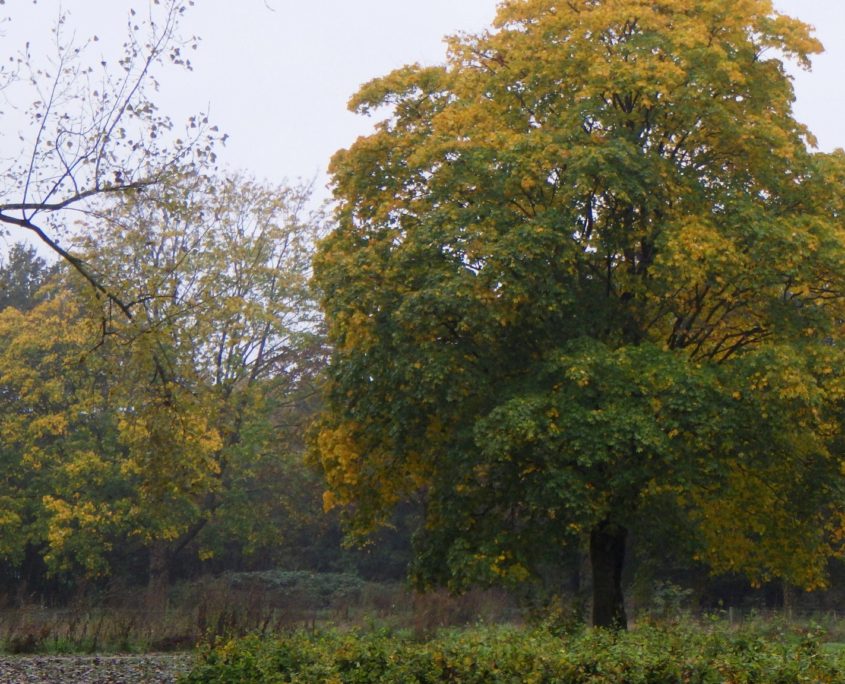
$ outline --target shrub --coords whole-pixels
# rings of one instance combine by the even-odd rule
[[[408,635],[386,633],[296,632],[282,638],[266,639],[255,636],[219,643],[204,650],[196,667],[184,680],[185,684],[216,684],[292,682],[303,684],[433,684],[445,682],[467,684],[708,684],[728,681],[739,684],[831,683],[845,681],[845,658],[820,647],[818,635],[810,632],[799,639],[771,640],[757,632],[685,626],[666,628],[645,626],[629,633],[617,634],[596,629],[561,638],[545,630],[526,630],[513,627],[476,628],[444,632],[424,643],[415,642]]]

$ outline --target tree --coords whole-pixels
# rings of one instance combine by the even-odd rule
[[[145,20],[133,8],[127,20],[127,37],[115,64],[93,53],[98,36],[79,43],[68,26],[68,15],[61,13],[53,29],[53,54],[31,54],[29,43],[0,67],[0,90],[26,117],[17,136],[6,137],[5,166],[0,167],[0,224],[7,229],[23,229],[76,269],[102,296],[112,299],[126,317],[132,315],[107,279],[96,278],[79,255],[74,253],[64,238],[73,220],[81,215],[94,216],[113,198],[160,185],[171,174],[213,162],[216,128],[210,127],[204,114],[191,117],[182,134],[174,130],[174,123],[157,108],[152,96],[157,87],[155,71],[166,63],[191,69],[186,53],[197,45],[197,37],[182,38],[178,33],[179,21],[193,0],[152,0]],[[8,128],[18,128],[18,121],[9,115]]]
[[[8,307],[0,312],[0,432],[3,436],[0,528],[3,540],[0,556],[5,563],[19,564],[30,547],[54,570],[79,569],[92,576],[103,572],[114,543],[126,538],[125,516],[131,505],[131,482],[122,471],[123,458],[117,437],[118,414],[111,402],[109,374],[87,354],[97,340],[98,326],[81,315],[79,302],[67,291],[59,292],[27,310]]]
[[[33,246],[19,242],[12,245],[4,262],[0,262],[0,311],[10,306],[23,311],[29,310],[38,304],[42,299],[43,295],[40,291],[51,277],[56,276],[57,269],[55,265],[48,265],[47,261],[39,255]]]
[[[46,300],[25,312],[10,307],[0,313],[0,428],[4,477],[0,483],[0,559],[18,564],[26,547],[37,549],[51,571],[78,576],[104,576],[131,554],[148,554],[150,599],[163,600],[170,571],[178,559],[191,556],[205,560],[239,546],[244,555],[273,547],[290,519],[289,478],[299,476],[302,436],[311,380],[322,359],[320,328],[307,280],[314,232],[319,229],[319,213],[306,214],[307,188],[271,188],[240,178],[209,180],[195,177],[117,202],[91,226],[80,226],[79,251],[93,274],[107,273],[133,311],[132,320],[102,311],[110,305],[66,267]]]
[[[124,381],[114,391],[124,409],[120,422],[122,440],[139,479],[140,509],[146,517],[135,527],[151,550],[151,591],[161,597],[174,559],[192,543],[206,559],[237,539],[253,550],[279,534],[278,514],[285,471],[296,452],[301,426],[279,424],[297,413],[289,409],[306,395],[322,356],[320,322],[308,283],[309,259],[321,220],[318,212],[307,213],[309,188],[267,187],[242,177],[212,178],[191,176],[136,196],[128,196],[86,229],[80,250],[95,277],[108,273],[134,317],[113,319],[95,296],[88,310],[103,321],[101,352]]]
[[[593,574],[593,623],[604,627],[626,625],[621,579],[628,530],[643,529],[668,510],[687,521],[698,543],[698,556],[715,568],[745,572],[754,582],[780,577],[809,588],[824,582],[824,564],[841,534],[841,458],[835,448],[842,396],[841,330],[845,237],[842,222],[842,154],[810,154],[813,136],[792,117],[793,89],[780,59],[792,58],[804,67],[821,47],[802,23],[774,12],[768,0],[690,2],[630,0],[515,0],[501,4],[493,31],[450,38],[448,64],[438,67],[408,66],[364,85],[349,105],[360,113],[389,112],[375,131],[332,159],[338,226],[322,243],[314,267],[334,351],[328,370],[328,397],[314,445],[328,478],[327,507],[345,506],[353,534],[372,530],[403,497],[423,501],[427,518],[417,536],[414,574],[419,584],[518,581],[536,574],[551,548],[588,542]]]

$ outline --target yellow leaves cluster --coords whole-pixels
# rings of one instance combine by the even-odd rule
[[[722,287],[734,277],[740,277],[748,265],[732,239],[713,224],[696,217],[679,218],[675,229],[666,233],[661,248],[660,256],[655,265],[655,277],[666,280],[668,287],[688,286],[695,284],[712,283],[717,286]]]
[[[41,501],[47,513],[47,535],[48,549],[44,559],[55,568],[70,569],[72,557],[81,563],[89,575],[95,576],[107,573],[108,569],[102,554],[111,548],[110,543],[102,539],[102,531],[114,525],[113,512],[107,504],[97,504],[89,500],[79,500],[72,502],[46,494]]]
[[[345,423],[335,427],[326,427],[321,430],[317,438],[317,447],[322,466],[326,474],[327,482],[331,490],[323,494],[324,509],[327,511],[338,506],[350,503],[352,499],[352,490],[358,482],[359,476],[358,472],[362,457],[361,449],[357,435],[361,427],[353,423]]]
[[[356,311],[339,316],[336,325],[338,329],[343,331],[341,349],[346,350],[356,349],[365,350],[375,343],[375,339],[373,331],[373,320],[361,311]]]
[[[175,405],[168,402],[153,401],[141,412],[128,412],[120,416],[118,423],[120,440],[128,448],[128,457],[121,467],[123,473],[138,473],[142,478],[141,491],[154,502],[170,496],[181,497],[198,492],[216,489],[220,472],[219,454],[223,446],[222,436],[208,420],[214,415],[204,404],[186,400]]]
[[[744,43],[750,38],[746,32],[749,22],[756,30],[755,39],[761,49],[773,47],[806,64],[809,55],[821,51],[820,43],[811,37],[805,24],[774,13],[770,0],[752,0],[700,2],[692,5],[686,0],[668,0],[658,3],[642,0],[604,0],[598,3],[585,0],[566,3],[554,3],[549,0],[522,0],[502,4],[494,24],[506,31],[508,44],[526,44],[533,40],[546,41],[549,35],[569,36],[571,55],[580,59],[578,66],[588,68],[597,83],[603,75],[609,83],[608,65],[614,54],[614,39],[636,30],[642,36],[672,36],[673,48],[656,43],[652,59],[645,59],[641,51],[626,64],[619,60],[619,64],[630,71],[628,78],[633,91],[651,92],[664,86],[666,91],[690,78],[686,73],[695,66],[694,59],[720,67],[725,81],[743,83],[747,76],[731,58],[730,46]],[[685,63],[672,57],[688,55],[690,62]],[[514,54],[501,51],[512,59]],[[544,49],[537,43],[537,51]]]
[[[510,551],[504,551],[496,554],[475,553],[472,558],[473,563],[478,567],[483,568],[482,575],[490,575],[505,583],[511,583],[516,584],[527,581],[530,577],[530,572],[524,565],[515,559]]]
[[[787,505],[790,483],[782,480],[784,474],[772,470],[755,472],[741,468],[734,468],[720,493],[699,491],[693,492],[697,522],[705,544],[698,557],[709,565],[714,573],[742,573],[757,584],[780,578],[808,590],[823,588],[827,581],[827,560],[834,551],[820,512],[813,516],[796,516]]]
[[[359,532],[368,532],[383,521],[383,516],[406,494],[424,485],[430,476],[424,451],[407,450],[401,461],[391,452],[389,441],[375,446],[366,441],[363,426],[355,421],[346,421],[338,424],[325,424],[320,427],[314,441],[315,456],[319,460],[326,478],[327,491],[323,493],[322,500],[324,511],[357,503],[359,510],[366,509],[367,513],[356,523],[361,525]],[[430,447],[436,450],[439,427],[435,421],[429,426],[433,441]]]
[[[572,366],[565,370],[565,374],[568,379],[575,382],[580,387],[587,387],[590,383],[590,369],[586,366]]]
[[[201,483],[216,482],[221,468],[217,456],[224,443],[211,423],[217,409],[194,398],[179,404],[149,403],[142,384],[132,382],[134,376],[120,377],[127,370],[125,357],[119,358],[118,373],[108,366],[108,357],[93,353],[103,341],[94,319],[87,318],[72,291],[56,294],[25,314],[9,308],[0,313],[0,379],[6,403],[0,413],[0,433],[7,449],[19,455],[13,475],[29,486],[15,495],[37,498],[41,507],[31,504],[49,549],[45,559],[53,569],[70,568],[77,562],[92,576],[109,571],[104,556],[117,530],[125,533],[150,526],[150,519],[168,515],[162,493],[169,492],[169,498],[194,496]],[[183,519],[170,523],[170,539],[180,536],[188,525]],[[11,508],[6,524],[20,525],[20,515]]]

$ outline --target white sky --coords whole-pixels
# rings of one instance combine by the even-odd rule
[[[164,72],[160,104],[177,119],[210,105],[211,120],[231,136],[221,156],[227,166],[242,168],[270,181],[316,177],[319,186],[326,184],[324,170],[332,153],[370,130],[371,120],[348,113],[345,103],[361,83],[409,62],[439,63],[445,55],[441,37],[461,30],[476,31],[488,26],[495,14],[496,0],[199,0],[184,19],[183,33],[195,33],[202,38],[198,52],[191,56],[195,72],[183,76],[172,71]],[[828,52],[816,59],[814,72],[796,74],[797,116],[817,134],[822,150],[845,147],[845,79],[845,0],[775,0],[776,8],[814,25]],[[145,8],[146,0],[62,0],[79,37],[99,34],[98,49],[107,50],[123,37],[128,7]],[[3,26],[3,52],[8,55],[12,46],[30,40],[34,50],[46,49],[59,0],[6,0],[0,12],[11,20]]]

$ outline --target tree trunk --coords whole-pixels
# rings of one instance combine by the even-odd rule
[[[592,622],[593,626],[621,630],[628,629],[621,583],[627,535],[628,530],[605,519],[592,530],[590,540],[590,556],[593,580],[593,595]]]
[[[785,578],[782,582],[782,600],[783,612],[786,617],[791,620],[792,619],[795,597],[795,593],[794,588]]]
[[[150,547],[149,554],[149,576],[147,590],[147,607],[153,611],[163,611],[166,605],[169,582],[170,556],[167,543],[162,541],[153,541]]]

